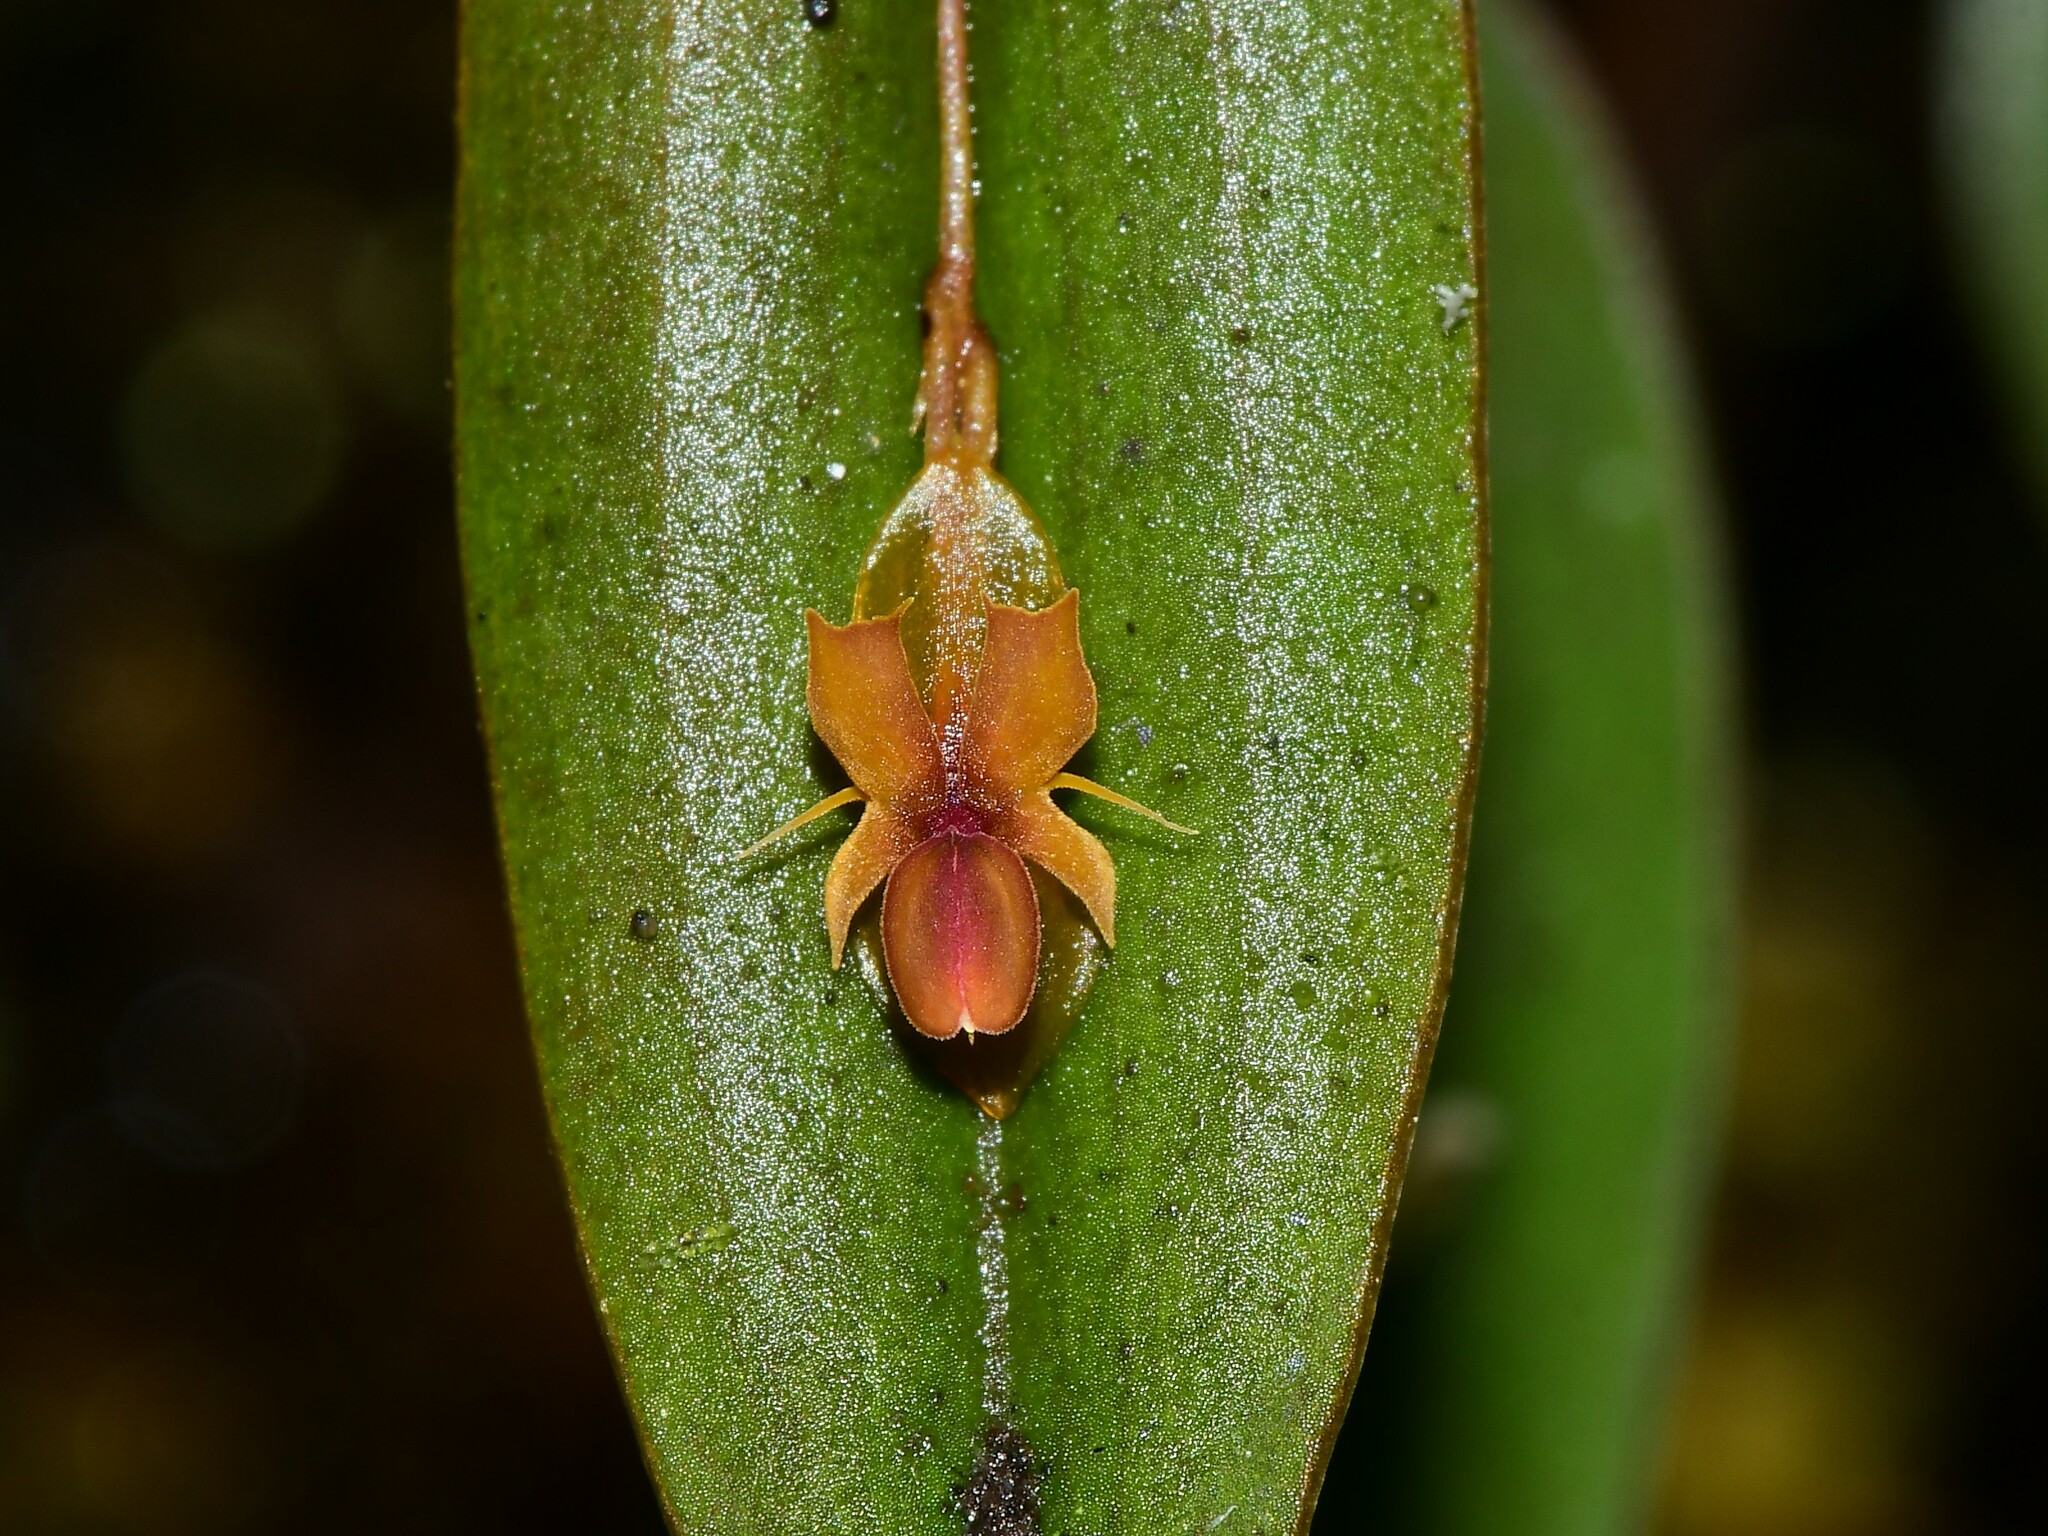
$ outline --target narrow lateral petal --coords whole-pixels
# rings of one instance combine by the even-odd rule
[[[938,739],[911,676],[900,633],[900,614],[835,627],[815,611],[808,611],[810,654],[808,704],[815,729],[867,800],[921,808],[937,796],[943,785]]]
[[[1038,901],[1028,871],[1015,853],[989,835],[942,833],[923,842],[896,865],[885,888],[882,918],[883,946],[891,983],[911,1025],[924,1036],[945,1040],[963,1031],[1000,1035],[1015,1026],[1029,1005],[1036,982],[1040,937]]]
[[[990,827],[991,834],[1059,880],[1083,903],[1106,944],[1114,946],[1116,878],[1112,857],[1102,843],[1060,809],[1043,789],[1026,793],[1010,810],[996,817]]]
[[[864,901],[919,840],[916,825],[885,804],[869,802],[854,829],[835,854],[824,884],[824,901],[834,969],[840,967],[851,924]]]
[[[1072,590],[1042,612],[991,604],[980,675],[966,725],[965,758],[971,789],[990,808],[1000,808],[1023,792],[1042,788],[1094,732],[1097,712],[1096,691],[1082,652],[1078,628],[1078,594]]]

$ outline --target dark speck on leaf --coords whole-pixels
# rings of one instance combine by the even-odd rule
[[[1134,437],[1125,440],[1120,449],[1120,455],[1127,462],[1135,464],[1143,461],[1145,454],[1145,444],[1139,439]]]
[[[659,932],[658,922],[654,915],[646,909],[638,909],[632,915],[630,921],[630,932],[634,938],[642,941],[654,939]]]
[[[1125,627],[1127,635],[1135,635],[1138,630],[1138,626],[1135,620],[1126,620]]]
[[[801,490],[808,491],[813,488],[813,482],[808,474],[799,475],[798,483]]]
[[[1251,339],[1251,331],[1247,326],[1239,325],[1231,328],[1229,332],[1229,338],[1232,343],[1240,346],[1248,344]]]
[[[1107,397],[1110,392],[1110,385],[1108,381],[1099,381],[1095,387],[1095,392],[1098,397]]]
[[[831,27],[836,19],[837,9],[837,0],[804,0],[805,17],[812,28],[821,30]]]
[[[983,1448],[967,1483],[955,1490],[955,1509],[962,1519],[966,1536],[1041,1536],[1038,1492],[1045,1474],[1029,1444],[1016,1429],[998,1420],[986,1430]]]

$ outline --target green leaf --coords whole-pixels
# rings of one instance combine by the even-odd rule
[[[2048,0],[1947,0],[1940,73],[1941,139],[1952,216],[1964,260],[1966,296],[1988,347],[2004,375],[2015,448],[2028,457],[2044,507],[2048,507],[2048,287],[2041,279],[2048,266]]]
[[[864,0],[812,31],[799,4],[538,6],[469,0],[458,265],[459,473],[476,655],[535,1044],[594,1287],[656,1475],[679,1527],[694,1532],[959,1532],[954,1503],[997,1419],[1025,1436],[1043,1473],[1044,1529],[1077,1535],[1297,1528],[1346,1396],[1445,984],[1470,784],[1482,623],[1477,338],[1433,292],[1477,283],[1467,27],[1458,3],[1261,0],[1136,6],[984,5],[975,29],[984,311],[1004,357],[1003,467],[1050,528],[1080,602],[1104,725],[1080,769],[1204,831],[1184,841],[1094,803],[1075,806],[1120,862],[1119,949],[1064,1046],[1000,1128],[909,1056],[859,977],[830,972],[819,892],[837,829],[822,823],[758,864],[727,857],[832,786],[805,717],[804,605],[844,618],[861,549],[920,461],[907,425],[919,364],[918,291],[934,256],[937,181],[932,7]]]
[[[1734,832],[1730,663],[1712,505],[1680,355],[1629,192],[1587,91],[1521,6],[1481,6],[1488,208],[1495,637],[1487,742],[1457,988],[1423,1119],[1379,1324],[1320,1528],[1344,1531],[1352,1514],[1423,1536],[1583,1536],[1640,1530],[1712,1167],[1730,1026]]]

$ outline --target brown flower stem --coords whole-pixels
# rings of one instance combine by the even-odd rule
[[[928,328],[917,412],[925,431],[927,462],[967,467],[991,465],[996,447],[997,367],[993,345],[974,308],[974,167],[965,0],[937,0],[938,88],[941,159],[938,261],[925,287],[924,308]]]

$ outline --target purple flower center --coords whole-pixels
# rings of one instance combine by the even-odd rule
[[[943,835],[968,836],[986,831],[982,813],[966,801],[952,800],[931,814],[925,821],[924,832],[927,838]]]

